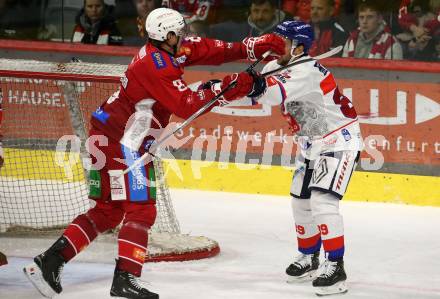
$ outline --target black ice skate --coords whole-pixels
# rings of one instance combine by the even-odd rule
[[[301,254],[295,257],[294,261],[289,266],[286,270],[286,274],[289,276],[287,282],[290,283],[305,281],[310,280],[314,278],[315,273],[319,266],[319,251],[312,254]]]
[[[111,289],[110,294],[113,297],[125,298],[134,299],[159,299],[159,295],[150,291],[139,284],[138,278],[131,273],[116,269],[115,272]]]
[[[61,293],[62,289],[60,281],[60,277],[65,263],[64,259],[59,252],[66,246],[68,241],[63,237],[61,237],[45,252],[35,257],[33,263],[25,267],[23,270],[26,276],[37,289],[44,297],[51,298],[57,293]]]
[[[342,293],[346,293],[348,290],[346,283],[347,277],[344,268],[344,264],[343,260],[335,261],[330,261],[326,259],[323,264],[319,267],[318,274],[317,278],[313,282],[313,286],[315,290],[315,293],[319,296],[329,295]]]

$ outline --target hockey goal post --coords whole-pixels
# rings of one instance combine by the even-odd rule
[[[0,98],[4,113],[0,132],[3,136],[3,147],[5,155],[5,163],[0,172],[0,236],[41,234],[55,231],[59,233],[75,216],[88,210],[93,203],[88,198],[88,174],[85,166],[91,161],[84,149],[84,142],[88,136],[90,115],[100,104],[117,90],[120,78],[127,66],[78,62],[58,63],[30,60],[0,59]],[[154,160],[156,168],[157,215],[156,222],[150,232],[147,261],[180,261],[205,258],[217,255],[220,250],[218,243],[207,237],[182,234],[172,203],[164,172],[164,161]],[[68,150],[64,152],[57,151],[56,146],[62,136],[70,136],[72,141]],[[110,234],[102,239],[107,240],[116,234]],[[74,144],[75,140],[80,141],[80,146]]]

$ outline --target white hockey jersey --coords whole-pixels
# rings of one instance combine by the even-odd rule
[[[306,159],[314,160],[322,153],[347,150],[362,151],[363,145],[359,124],[356,112],[350,100],[340,92],[332,74],[316,60],[293,66],[277,74],[267,78],[268,86],[267,92],[256,101],[261,104],[280,105],[283,113],[297,137],[298,145],[301,149],[301,153]],[[268,63],[261,72],[267,72],[281,67],[275,60]],[[309,56],[304,56],[296,61],[312,58]]]

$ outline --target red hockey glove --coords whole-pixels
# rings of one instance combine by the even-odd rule
[[[223,80],[221,86],[222,91],[230,84],[236,82],[235,86],[229,89],[223,96],[225,100],[230,101],[242,98],[251,92],[253,87],[254,81],[253,77],[249,73],[245,72],[236,73],[226,76]]]
[[[243,40],[243,44],[245,45],[246,49],[247,56],[249,60],[254,61],[260,58],[263,54],[269,50],[271,50],[273,54],[280,56],[284,55],[285,51],[285,43],[284,39],[277,35],[273,34],[266,34],[259,37],[250,37]]]

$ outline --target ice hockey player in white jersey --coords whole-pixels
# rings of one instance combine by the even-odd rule
[[[289,282],[313,280],[312,284],[317,295],[326,295],[347,292],[346,275],[344,268],[344,235],[343,218],[339,211],[339,203],[344,194],[362,149],[362,140],[356,112],[350,100],[341,93],[331,72],[307,54],[313,40],[313,30],[309,24],[299,21],[284,21],[276,27],[275,32],[285,38],[286,54],[277,60],[269,62],[264,68],[262,73],[274,70],[293,62],[310,59],[311,61],[298,64],[267,78],[267,91],[257,102],[281,106],[282,113],[289,123],[298,143],[298,149],[295,161],[295,171],[291,187],[293,213],[295,222],[299,253],[286,270]],[[325,253],[325,259],[320,263],[319,258],[322,243]]]

